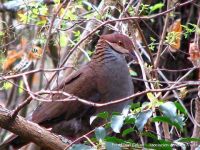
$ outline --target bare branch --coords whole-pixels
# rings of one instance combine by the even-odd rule
[[[0,126],[5,129],[10,131],[13,132],[13,133],[33,142],[42,147],[45,147],[49,149],[56,150],[62,150],[68,145],[64,143],[61,141],[60,137],[43,128],[36,124],[28,121],[26,120],[22,117],[18,116],[14,119],[8,114],[12,113],[8,110],[2,107],[0,107]]]

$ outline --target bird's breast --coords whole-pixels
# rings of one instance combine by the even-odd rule
[[[109,100],[113,100],[122,98],[130,95],[131,93],[132,95],[133,87],[126,62],[124,58],[122,59],[118,59],[114,61],[111,61],[102,65],[97,66],[95,70],[96,74],[96,78],[97,88],[99,92],[102,96],[101,98],[101,102],[103,102]]]
[[[133,93],[133,86],[131,78],[129,74],[127,63],[123,55],[120,54],[116,52],[110,48],[108,48],[103,51],[97,51],[93,58],[91,62],[92,69],[95,73],[95,80],[97,88],[97,90],[100,95],[100,103],[103,103],[123,98],[129,96]],[[131,102],[123,102],[125,103],[121,103],[114,106],[110,106],[96,109],[98,114],[98,112],[107,111],[121,111],[124,107],[126,105]]]
[[[100,102],[103,103],[104,103],[116,100],[130,96],[133,92],[133,86],[130,75],[129,74],[128,68],[126,63],[122,63],[115,62],[111,63],[110,64],[110,65],[104,68],[104,66],[101,71],[101,72],[98,76],[97,80],[97,84],[98,90],[101,96],[100,95],[101,98]],[[101,107],[96,109],[96,113],[103,112],[103,111],[116,112],[121,112],[126,105],[130,104],[131,101],[127,101],[119,104],[117,104],[110,106]]]

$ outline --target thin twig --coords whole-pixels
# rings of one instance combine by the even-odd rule
[[[32,98],[30,97],[27,98],[27,99],[20,104],[11,112],[10,116],[13,118],[15,118],[21,109],[23,108],[31,102]]]
[[[2,74],[0,76],[0,81],[2,81],[16,78],[21,77],[24,75],[34,74],[35,73],[43,71],[44,72],[56,72],[61,70],[65,70],[67,68],[72,68],[76,69],[73,67],[66,66],[66,67],[59,68],[53,69],[38,69],[27,71],[25,72],[12,75],[4,76],[6,75]]]
[[[156,58],[154,64],[154,68],[157,68],[159,64],[160,58],[160,54],[161,56],[164,41],[167,31],[168,24],[169,20],[169,14],[170,16],[169,12],[166,16],[164,25],[163,30],[161,37],[160,43],[159,44],[157,53]],[[169,9],[170,3],[172,1],[168,0],[167,3],[167,9]]]
[[[190,85],[199,85],[199,83],[190,83],[186,84],[183,84],[176,86],[171,87],[162,89],[151,89],[136,93],[124,98],[116,100],[111,101],[104,103],[100,103],[92,102],[88,100],[82,99],[70,94],[63,91],[54,91],[44,90],[34,93],[38,95],[45,94],[61,94],[67,97],[66,99],[58,99],[54,100],[44,99],[40,99],[36,98],[35,100],[46,102],[54,102],[52,101],[61,102],[74,101],[78,101],[86,105],[97,107],[102,107],[110,105],[112,105],[124,102],[124,101],[128,101],[134,98],[145,94],[151,92],[163,92],[175,90],[180,88],[183,87]]]
[[[54,13],[50,24],[50,26],[48,32],[48,34],[46,42],[43,48],[42,57],[41,66],[40,64],[40,69],[44,69],[45,60],[46,56],[46,53],[45,53],[51,37],[51,34],[55,20],[56,20],[56,17],[61,10],[65,4],[69,2],[69,0],[64,0],[60,6],[59,7],[55,14]],[[40,79],[40,84],[39,88],[41,89],[43,81],[43,73],[45,72],[41,72]]]

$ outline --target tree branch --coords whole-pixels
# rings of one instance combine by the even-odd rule
[[[2,107],[0,107],[0,127],[1,127],[14,133],[24,138],[33,142],[42,147],[43,147],[54,150],[62,150],[68,145],[62,141],[60,137],[52,133],[36,124],[32,122],[30,122],[26,120],[22,117],[18,116],[14,119],[13,120],[9,114],[12,112]]]

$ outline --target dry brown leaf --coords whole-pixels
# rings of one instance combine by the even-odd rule
[[[189,49],[189,53],[190,57],[188,59],[192,62],[194,66],[199,67],[200,67],[200,50],[197,45],[198,44],[192,43],[190,43]]]
[[[6,62],[4,62],[2,67],[3,71],[7,71],[11,69],[13,67],[14,63],[21,59],[23,57],[23,53],[25,52],[22,51],[18,52],[15,50],[11,50],[13,51],[8,51],[8,55],[5,61]]]
[[[173,52],[176,52],[180,47],[181,38],[182,28],[181,23],[181,19],[176,19],[178,20],[175,20],[173,24],[170,26],[168,30],[168,35],[170,32],[175,34],[175,36],[176,36],[174,41],[173,42],[170,46],[171,46],[171,49],[169,49]]]
[[[33,50],[29,50],[28,55],[23,51],[25,50],[21,50],[18,52],[15,50],[9,50],[8,53],[7,57],[3,64],[2,68],[4,72],[9,71],[11,71],[17,64],[18,63],[25,57],[26,60],[31,61],[41,58],[42,54],[42,48],[41,48],[37,46],[33,46],[32,49]]]

